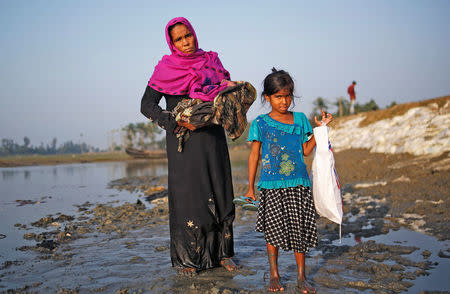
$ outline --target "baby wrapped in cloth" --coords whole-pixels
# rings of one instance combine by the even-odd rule
[[[234,141],[241,136],[247,125],[246,113],[256,98],[256,90],[250,83],[239,81],[232,86],[220,91],[213,101],[204,101],[200,99],[183,99],[174,109],[172,113],[176,120],[187,122],[198,128],[213,124],[221,125],[225,130],[228,136]],[[189,139],[191,131],[184,127],[178,126],[175,130],[178,141],[178,151],[182,152],[184,143]]]

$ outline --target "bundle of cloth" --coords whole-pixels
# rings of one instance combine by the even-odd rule
[[[213,101],[205,101],[201,99],[184,99],[173,109],[172,114],[176,121],[182,121],[187,122],[199,128],[214,124],[221,125],[225,130],[227,135],[234,141],[241,136],[247,125],[246,113],[256,98],[256,90],[249,82],[241,81],[233,82],[234,86],[230,86],[219,92]],[[189,139],[191,131],[184,127],[178,126],[175,131],[178,141],[178,152],[182,152],[184,143]]]

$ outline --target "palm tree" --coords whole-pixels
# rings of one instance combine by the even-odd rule
[[[138,142],[137,146],[138,145],[141,149],[145,149],[145,140],[147,137],[147,128],[145,123],[141,122],[142,123],[136,123],[135,129],[139,135]]]
[[[326,111],[328,110],[327,100],[321,97],[317,97],[315,101],[313,101],[314,109],[313,107],[313,112],[317,112],[320,113],[322,109]]]
[[[325,99],[321,97],[317,97],[316,100],[313,101],[313,106],[314,106],[311,114],[310,115],[310,120],[313,121],[315,116],[317,116],[319,119],[321,116],[321,111],[322,109],[326,111],[328,110],[328,104],[327,106],[328,101]]]
[[[134,124],[130,123],[125,127],[121,129],[125,132],[125,146],[128,147],[133,147],[134,144],[133,143],[135,138],[136,132],[136,130]]]

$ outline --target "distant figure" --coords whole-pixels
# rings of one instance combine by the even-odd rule
[[[350,99],[350,114],[354,114],[354,106],[356,98],[355,90],[354,88],[356,84],[356,81],[353,81],[351,85],[348,87],[347,91],[349,95]]]

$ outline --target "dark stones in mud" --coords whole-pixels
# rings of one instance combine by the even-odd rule
[[[422,252],[422,256],[425,258],[429,258],[431,256],[431,252],[427,250],[425,250]]]
[[[50,226],[57,226],[58,230],[46,231],[39,233],[28,232],[24,234],[24,238],[28,240],[34,240],[38,243],[34,246],[23,246],[16,249],[24,252],[29,250],[44,254],[53,253],[52,255],[43,255],[38,258],[43,259],[50,259],[59,260],[70,259],[70,254],[66,255],[57,254],[56,251],[59,245],[82,237],[86,234],[95,232],[96,231],[108,234],[116,233],[117,238],[123,236],[127,231],[156,225],[157,224],[167,224],[168,220],[168,212],[167,201],[159,203],[152,209],[147,209],[145,205],[142,201],[138,200],[135,204],[126,203],[119,206],[100,204],[91,209],[92,204],[86,202],[78,208],[90,208],[82,211],[86,215],[86,219],[74,223],[74,216],[59,215],[58,217],[49,216],[42,218],[37,221],[32,223],[33,226],[46,228]],[[135,258],[130,259],[130,263],[146,263],[146,260]],[[69,222],[64,226],[64,230],[59,229],[62,222]],[[156,250],[167,250],[167,247],[163,248],[161,247]]]
[[[93,210],[93,216],[88,223],[91,225],[96,225],[96,230],[106,233],[116,232],[120,234],[129,230],[143,227],[153,223],[155,224],[160,222],[157,217],[168,214],[168,207],[156,207],[151,210],[146,209],[142,202],[139,203],[135,204],[126,203],[117,207],[113,207],[105,205],[97,205]]]
[[[24,234],[24,239],[31,240],[38,242],[35,246],[22,246],[16,249],[22,251],[34,251],[40,253],[54,253],[60,244],[82,237],[85,234],[94,231],[90,228],[85,226],[79,226],[73,223],[74,217],[61,214],[57,217],[49,216],[42,218],[37,221],[32,223],[33,226],[46,228],[50,225],[58,228],[57,230],[47,231],[36,233],[29,232]],[[59,229],[62,222],[70,222],[64,227],[64,231]],[[42,256],[41,259],[48,259],[49,257]]]
[[[49,232],[43,232],[39,234],[31,233],[25,233],[23,237],[28,240],[34,240],[38,242],[40,242],[49,238],[51,238],[55,236],[60,232],[58,231],[51,231]]]
[[[350,247],[351,246],[346,245],[338,246],[328,245],[324,245],[322,244],[319,248],[322,252],[323,257],[327,259],[330,258],[335,258],[340,256],[345,253],[349,251]]]
[[[350,211],[352,215],[356,216],[356,214],[357,216],[360,210],[358,207],[352,207]]]
[[[156,248],[155,246],[155,251],[158,252],[164,251],[169,249],[168,248],[167,246],[157,246]]]
[[[78,207],[78,212],[80,212],[87,211],[89,208],[90,207],[94,205],[95,204],[93,204],[88,201],[86,201],[86,202],[80,205],[75,205],[73,206]]]
[[[155,192],[150,194],[146,196],[146,200],[150,202],[154,200],[159,199],[166,197],[168,197],[168,190],[163,190],[161,191]]]
[[[139,177],[127,177],[119,179],[112,181],[108,184],[108,188],[112,188],[116,189],[120,191],[122,190],[126,190],[130,192],[141,192],[145,194],[145,195],[149,195],[157,191],[165,190],[165,188],[161,185],[166,183],[163,178],[159,177],[154,177],[143,176]]]
[[[7,292],[1,292],[4,293],[8,294],[25,293],[38,293],[36,292],[30,292],[31,288],[33,287],[37,287],[41,285],[43,283],[41,282],[37,282],[30,285],[26,285],[20,288],[14,289],[9,289],[5,291]]]
[[[400,282],[378,283],[359,281],[348,281],[345,286],[347,287],[354,288],[362,290],[370,289],[375,290],[385,290],[390,291],[395,293],[399,293],[405,291],[414,284],[411,282],[404,281]]]
[[[393,245],[389,245],[378,243],[372,240],[368,241],[357,245],[352,248],[351,252],[357,252],[361,253],[366,252],[370,253],[377,252],[383,252],[387,251],[393,254],[409,254],[419,249],[418,247],[409,246]]]
[[[31,223],[32,226],[39,227],[46,227],[50,225],[59,226],[59,223],[69,221],[75,220],[73,216],[69,216],[62,214],[55,218],[54,218],[51,216],[44,217],[35,222]]]
[[[24,233],[24,239],[30,240],[34,240],[37,242],[39,242],[53,238],[54,238],[59,242],[65,242],[73,239],[76,237],[80,237],[84,234],[92,231],[82,227],[78,227],[71,223],[64,227],[64,231],[58,230],[43,232],[38,234],[34,233]]]
[[[36,204],[45,203],[45,201],[28,200],[21,200],[19,199],[14,201],[17,203],[17,206],[31,205]]]
[[[78,288],[74,289],[60,288],[59,288],[57,293],[60,294],[75,294],[79,293],[79,289]]]
[[[34,222],[30,224],[36,227],[46,227],[52,223],[54,222],[53,217],[51,216],[47,216],[49,217],[44,217],[35,222]]]
[[[13,265],[20,265],[24,263],[25,262],[21,261],[16,260],[14,261],[5,261],[2,265],[1,267],[0,265],[0,270],[6,269]]]
[[[144,264],[148,262],[146,261],[145,260],[145,259],[139,256],[134,256],[136,257],[132,257],[128,262],[132,264]]]
[[[142,201],[138,199],[135,205],[137,209],[138,208],[143,209],[145,208],[145,206],[142,202]]]
[[[17,250],[24,251],[28,251],[30,250],[35,251],[41,253],[51,253],[55,251],[59,245],[59,243],[54,241],[55,240],[43,240],[42,242],[38,243],[34,246],[22,246],[18,248],[17,249]]]
[[[439,257],[444,258],[450,258],[450,254],[446,254],[444,251],[440,250],[438,254]],[[448,250],[447,251],[448,253]]]
[[[21,229],[25,229],[28,227],[24,224],[17,223],[13,225],[15,226],[13,227],[23,228]]]
[[[59,243],[58,243],[53,240],[44,240],[40,243],[36,244],[37,247],[40,247],[45,249],[49,251],[53,251],[55,249],[59,246]]]
[[[431,263],[427,261],[423,262],[416,262],[408,259],[401,255],[408,255],[420,248],[410,246],[392,245],[381,244],[371,240],[341,250],[340,255],[333,251],[332,246],[329,246],[329,253],[326,249],[324,252],[327,264],[318,271],[314,278],[315,282],[334,289],[345,288],[352,288],[360,290],[372,290],[382,293],[399,293],[408,289],[413,283],[405,280],[415,280],[418,276],[427,274],[426,270],[431,269]],[[353,272],[352,276],[356,278],[355,280],[347,280],[343,278],[341,272],[349,270]],[[393,260],[395,264],[391,265]]]
[[[134,289],[133,290],[127,289],[120,289],[116,291],[115,294],[138,294],[147,293],[142,289],[136,289],[138,290]]]

